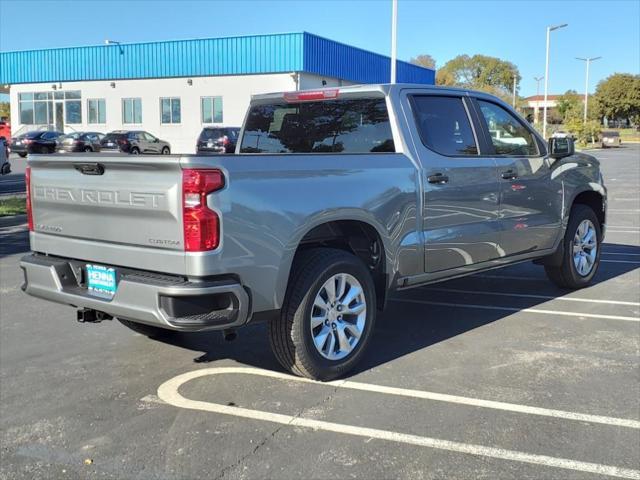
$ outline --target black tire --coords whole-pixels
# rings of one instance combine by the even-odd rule
[[[369,342],[374,326],[376,314],[376,294],[372,276],[363,262],[356,256],[341,250],[325,248],[310,249],[298,255],[293,266],[283,306],[279,316],[272,319],[269,324],[269,333],[272,350],[280,364],[286,369],[297,375],[317,380],[330,380],[343,375],[355,367],[361,358]],[[339,273],[345,273],[354,277],[361,284],[366,305],[365,323],[359,339],[351,352],[340,360],[331,360],[324,357],[319,353],[313,342],[310,318],[315,297],[327,280]]]
[[[18,153],[19,157],[24,158],[28,157],[27,156],[27,153]]]
[[[141,154],[140,153],[139,148],[135,147],[130,150],[130,154],[135,155]]]
[[[169,147],[163,147],[162,151],[161,152],[162,155],[168,155],[170,154],[170,150]]]
[[[175,331],[153,326],[118,318],[118,321],[123,325],[135,332],[151,338],[165,336],[170,335],[176,333]]]
[[[568,225],[563,242],[563,252],[562,263],[558,266],[545,266],[545,271],[549,279],[558,286],[562,288],[575,289],[585,288],[590,283],[599,268],[602,237],[601,226],[595,213],[589,206],[578,204],[572,207]],[[597,249],[594,263],[589,273],[583,276],[578,271],[574,263],[573,256],[573,245],[576,232],[579,226],[585,220],[589,220],[594,225],[596,232],[596,241]]]
[[[92,152],[93,152],[93,149],[91,147],[87,146],[85,146],[83,151],[87,153]]]

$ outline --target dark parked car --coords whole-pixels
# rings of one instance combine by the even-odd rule
[[[170,154],[170,145],[168,142],[161,140],[147,132],[143,131],[135,131],[121,130],[108,133],[101,141],[101,149],[107,151],[120,151],[125,153],[136,154],[148,153],[153,154]]]
[[[25,157],[31,153],[54,153],[57,148],[57,140],[65,134],[63,132],[42,130],[40,131],[33,131],[27,132],[12,139],[11,147],[11,151],[16,153],[21,157]]]
[[[97,132],[75,132],[66,135],[58,139],[58,152],[99,152],[101,149],[100,141],[106,136],[104,134]]]
[[[198,153],[234,153],[240,129],[236,127],[205,127],[202,131],[198,139],[196,149]]]

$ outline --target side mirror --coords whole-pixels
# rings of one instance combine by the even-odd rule
[[[556,137],[553,137],[549,139],[548,149],[550,158],[559,159],[573,155],[575,153],[574,140],[569,137],[560,138]]]

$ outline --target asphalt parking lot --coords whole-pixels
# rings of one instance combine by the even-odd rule
[[[397,294],[380,320],[367,356],[354,375],[342,381],[319,385],[284,375],[270,351],[264,324],[245,328],[234,343],[225,343],[219,334],[181,334],[152,341],[113,322],[89,325],[75,323],[73,309],[26,297],[19,288],[23,278],[17,263],[28,245],[23,225],[0,224],[0,479],[46,478],[219,479],[271,478],[544,479],[640,478],[640,144],[593,152],[601,161],[609,192],[609,220],[600,269],[592,286],[577,292],[561,291],[547,281],[542,268],[528,263]]]

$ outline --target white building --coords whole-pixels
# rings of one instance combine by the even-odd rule
[[[286,34],[131,44],[116,44],[18,52],[0,52],[0,82],[10,94],[13,135],[36,129],[55,129],[67,133],[75,131],[145,130],[171,143],[173,153],[194,153],[197,136],[205,125],[241,126],[251,95],[261,93],[364,83],[383,83],[389,80],[390,58],[306,33]],[[433,84],[435,71],[398,61],[398,81]]]

